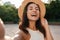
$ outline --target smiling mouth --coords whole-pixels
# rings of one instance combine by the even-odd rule
[[[31,15],[32,17],[36,17],[38,15]]]

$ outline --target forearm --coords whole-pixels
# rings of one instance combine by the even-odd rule
[[[46,30],[46,36],[45,40],[53,40],[53,37],[52,36],[49,28],[44,29]]]
[[[0,38],[0,40],[6,40],[4,38]]]
[[[53,40],[53,38],[51,34],[50,30],[48,26],[48,21],[44,18],[42,18],[41,21],[42,25],[45,29],[46,33],[46,36],[44,40]]]

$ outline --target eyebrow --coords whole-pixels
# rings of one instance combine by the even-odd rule
[[[33,8],[31,5],[29,8]],[[39,7],[34,7],[37,8]]]

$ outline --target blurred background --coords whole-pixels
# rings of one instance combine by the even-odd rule
[[[21,0],[11,0],[13,1],[9,0],[0,0],[0,17],[3,21],[5,25],[6,35],[11,36],[9,37],[13,37],[19,29],[18,26],[19,20],[18,13],[18,9],[21,4],[23,0],[19,1]],[[46,13],[45,18],[48,20],[49,26],[51,30],[51,32],[53,36],[54,40],[60,40],[60,0],[41,0],[43,3],[44,1],[44,3],[46,7]]]

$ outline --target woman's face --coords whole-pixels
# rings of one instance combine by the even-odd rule
[[[30,4],[27,9],[27,16],[28,20],[33,21],[37,21],[39,18],[39,14],[40,12],[38,6],[35,4]]]

